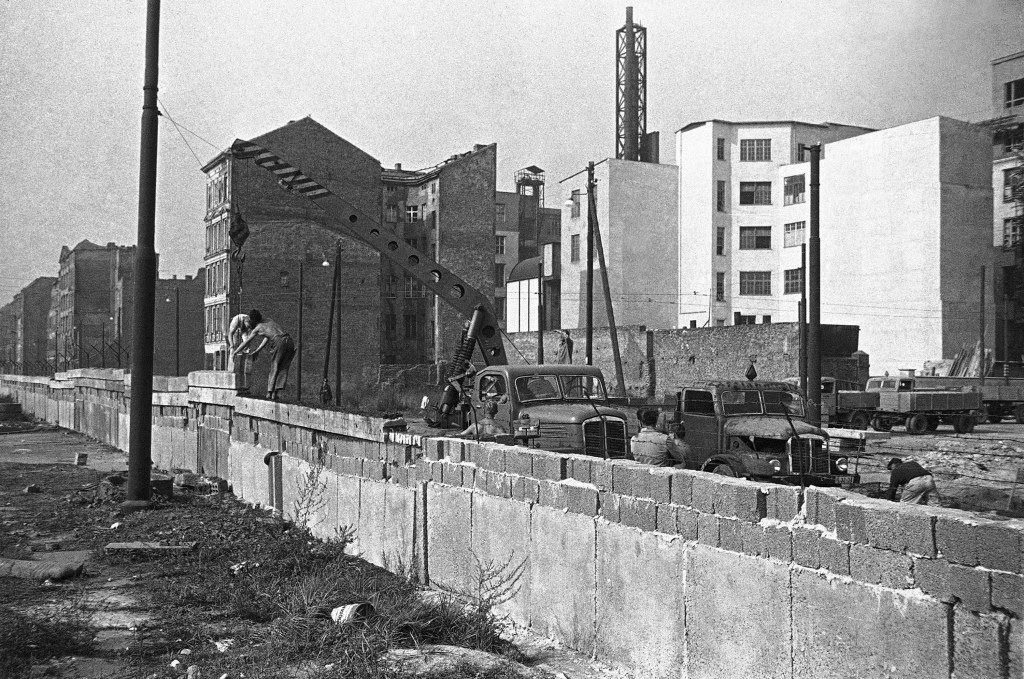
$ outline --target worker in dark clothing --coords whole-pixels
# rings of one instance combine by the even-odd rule
[[[896,501],[896,491],[900,486],[904,486],[900,501],[902,503],[928,504],[930,494],[937,492],[932,473],[914,461],[903,462],[898,458],[892,458],[887,466],[891,473],[888,497],[889,501]]]
[[[246,339],[236,348],[231,351],[232,357],[241,352],[258,337],[262,337],[262,342],[249,354],[253,359],[270,342],[272,355],[266,398],[272,400],[278,400],[279,392],[286,387],[288,370],[296,351],[294,342],[288,333],[278,324],[272,320],[263,318],[261,313],[254,309],[248,313],[252,329]]]

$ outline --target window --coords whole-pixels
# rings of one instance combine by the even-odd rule
[[[811,150],[813,145],[801,143],[797,144],[797,162],[809,162],[811,158]],[[819,159],[824,159],[824,147],[821,147],[819,154]]]
[[[1004,152],[1009,153],[1024,149],[1024,126],[1018,126],[1002,132]]]
[[[756,319],[756,315],[745,315],[739,312],[734,312],[734,325],[751,325],[755,324]]]
[[[725,301],[725,272],[716,272],[716,301],[721,302]]]
[[[498,287],[504,287],[505,283],[505,263],[495,263],[495,285]]]
[[[763,315],[762,318],[762,323],[765,324],[771,324],[772,320],[772,316],[770,315]]]
[[[771,249],[771,226],[740,226],[739,249],[743,250],[764,249]]]
[[[798,221],[798,222],[786,223],[784,226],[784,247],[801,246],[804,242],[806,221]]]
[[[740,182],[740,205],[771,205],[771,182]]]
[[[1003,248],[1009,248],[1015,246],[1020,242],[1020,233],[1021,219],[1015,218],[1006,218],[1003,224]]]
[[[389,275],[384,278],[384,298],[396,298],[397,294],[397,276],[393,275]]]
[[[580,215],[580,190],[575,188],[569,196],[569,200],[572,205],[568,215],[574,219],[578,219]]]
[[[406,222],[413,222],[420,220],[420,205],[408,205],[406,208]]]
[[[726,322],[724,318],[717,318],[715,322],[716,326],[720,327],[724,327],[726,324]]]
[[[748,139],[740,141],[740,158],[741,162],[767,161],[771,160],[771,139]]]
[[[1005,107],[1008,108],[1024,105],[1024,78],[1005,83]]]
[[[784,178],[784,205],[791,205],[805,202],[805,176],[802,174]]]
[[[570,238],[570,262],[580,262],[580,234],[572,234]]]
[[[718,212],[726,212],[726,182],[723,180],[718,180],[716,184],[716,208]]]
[[[385,220],[389,222],[398,222],[398,207],[394,205],[388,205],[386,208]]]
[[[422,285],[417,280],[410,276],[405,276],[405,297],[410,298],[425,297],[424,293],[425,291]]]
[[[506,252],[506,236],[496,236],[496,255],[504,255]]]
[[[280,283],[281,287],[289,287],[289,281],[290,277],[288,271],[280,271]],[[223,272],[221,267],[219,267],[218,276],[219,274],[219,288],[222,289],[223,287],[223,278],[222,274]]]
[[[793,269],[788,269],[784,271],[784,294],[798,294],[801,292],[802,284],[802,268],[797,268]]]
[[[683,412],[690,414],[711,415],[715,415],[714,400],[711,391],[695,390],[687,390],[684,392],[683,407]]]
[[[725,249],[726,231],[725,227],[717,227],[716,232],[716,254],[720,256],[725,256]]]
[[[755,295],[760,296],[767,295],[771,295],[771,271],[750,271],[744,272],[740,271],[740,284],[739,295]]]
[[[413,314],[404,314],[404,337],[407,339],[418,339],[418,318]]]
[[[725,138],[717,138],[716,143],[716,154],[717,160],[725,160]]]
[[[382,332],[385,338],[389,339],[394,338],[397,334],[397,330],[396,317],[394,313],[387,313],[382,315]]]
[[[502,203],[495,203],[495,219],[497,223],[506,223],[506,205]]]
[[[1002,171],[1004,175],[1003,198],[1003,202],[1013,202],[1024,175],[1024,167],[1018,167]]]

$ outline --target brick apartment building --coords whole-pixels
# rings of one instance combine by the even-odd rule
[[[310,200],[285,192],[267,171],[226,151],[203,167],[208,177],[207,188],[204,319],[205,367],[225,370],[229,351],[227,329],[232,316],[256,308],[281,324],[300,346],[283,399],[295,399],[300,355],[302,400],[315,400],[322,383],[334,268],[340,247],[341,275],[339,300],[342,382],[354,385],[375,374],[380,363],[423,363],[451,357],[465,319],[440,304],[421,284],[382,258],[375,250],[331,228],[322,211]],[[487,294],[493,290],[494,213],[496,146],[476,146],[473,151],[452,157],[428,170],[383,169],[378,161],[307,116],[253,139],[386,226]],[[256,393],[262,393],[269,361],[259,359],[250,383]],[[244,222],[248,233],[241,247],[230,239],[231,228]],[[333,386],[335,353],[332,349],[328,375]],[[302,330],[299,334],[300,276],[302,281]]]
[[[16,294],[13,301],[14,339],[14,358],[19,374],[47,375],[51,367],[47,361],[47,318],[52,291],[57,281],[55,277],[39,277]]]

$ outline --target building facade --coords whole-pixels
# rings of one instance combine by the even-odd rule
[[[686,126],[676,135],[680,169],[680,290],[694,292],[695,304],[680,294],[679,326],[759,323],[797,320],[803,274],[800,246],[807,242],[809,227],[809,169],[807,145],[824,142],[821,166],[821,322],[861,326],[860,346],[871,355],[875,371],[921,366],[928,359],[951,356],[977,336],[981,264],[987,266],[987,304],[992,308],[992,273],[999,257],[989,240],[991,202],[990,161],[982,128],[946,118],[934,118],[875,132],[848,126],[791,123],[732,124],[713,121]],[[990,313],[988,337],[994,337],[995,321]]]
[[[22,374],[44,375],[51,373],[52,365],[48,363],[47,320],[51,298],[57,279],[53,277],[39,277],[16,294],[13,301],[15,340],[14,345],[14,357],[18,371]]]
[[[644,325],[650,328],[670,328],[676,325],[676,300],[679,294],[677,271],[679,256],[678,214],[677,210],[678,170],[677,166],[609,158],[595,164],[597,220],[604,252],[616,325]],[[563,200],[561,224],[561,328],[580,328],[586,325],[586,289],[588,217],[587,174],[585,170],[560,181],[560,190]],[[599,261],[595,243],[594,260],[594,326],[608,325]]]

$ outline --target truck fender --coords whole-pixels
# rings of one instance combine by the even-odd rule
[[[709,472],[715,472],[716,468],[722,465],[726,465],[735,473],[731,475],[741,477],[748,477],[756,471],[751,469],[747,462],[759,462],[756,458],[748,459],[744,456],[733,454],[718,454],[711,457],[702,465],[701,470]],[[764,462],[765,467],[771,471],[771,466]]]

